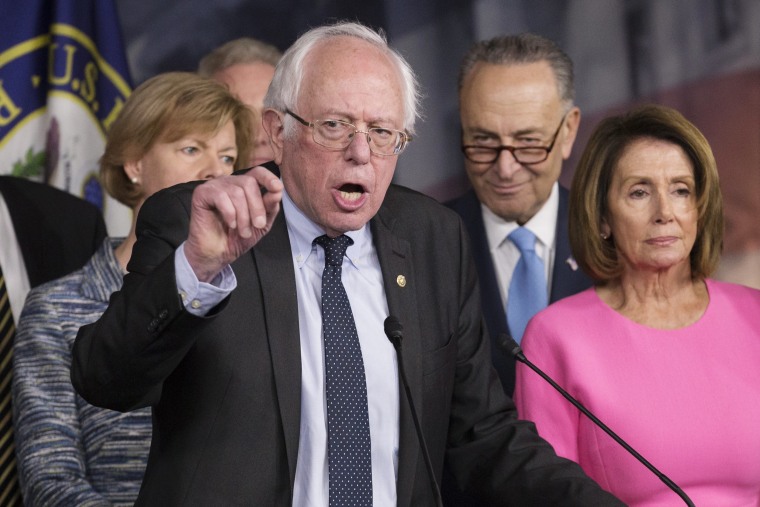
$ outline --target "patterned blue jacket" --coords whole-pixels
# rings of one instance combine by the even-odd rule
[[[114,255],[114,248],[121,240],[107,239],[83,268],[64,277],[37,287],[29,293],[18,325],[14,349],[13,406],[16,452],[25,505],[31,506],[132,505],[137,497],[147,461],[151,437],[151,409],[122,413],[91,406],[76,393],[70,381],[71,349],[79,327],[97,320],[106,309],[111,293],[120,289],[122,282],[122,273]]]

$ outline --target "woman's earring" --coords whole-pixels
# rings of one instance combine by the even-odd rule
[[[609,238],[609,234],[603,232],[599,234],[603,240],[607,240]]]
[[[137,185],[139,181],[140,180],[136,177],[132,177],[130,181],[131,181],[132,184]]]

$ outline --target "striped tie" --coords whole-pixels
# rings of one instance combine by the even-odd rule
[[[8,294],[1,268],[0,271],[0,415],[0,506],[22,506],[20,487],[18,483],[13,435],[11,400],[12,362],[12,349],[15,330]]]

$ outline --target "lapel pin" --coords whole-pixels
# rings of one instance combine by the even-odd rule
[[[404,275],[398,275],[396,279],[396,281],[399,287],[403,287],[402,288],[406,286],[406,279]]]
[[[566,262],[572,271],[577,271],[578,269],[578,265],[576,261],[573,257],[569,257],[566,261]]]

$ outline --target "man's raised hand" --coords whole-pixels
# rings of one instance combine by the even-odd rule
[[[198,186],[193,192],[189,233],[184,249],[187,260],[200,281],[209,282],[227,265],[231,263],[250,249],[269,231],[280,208],[283,186],[281,181],[271,172],[260,165],[243,174],[216,178]]]

